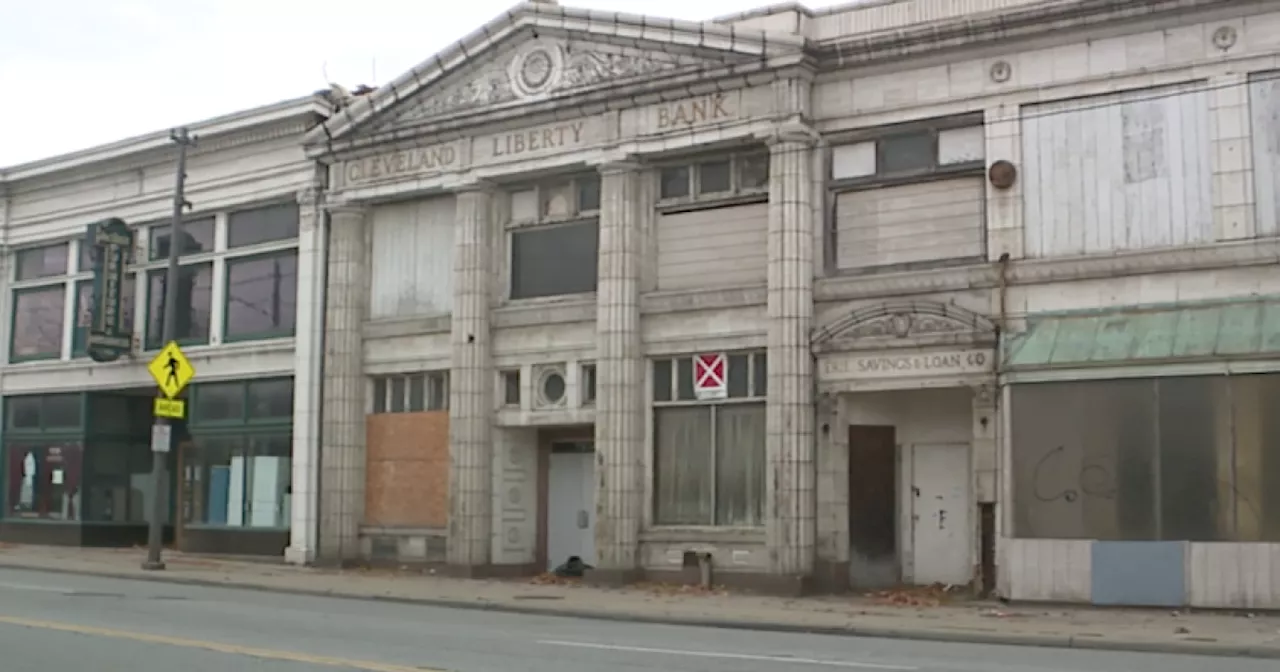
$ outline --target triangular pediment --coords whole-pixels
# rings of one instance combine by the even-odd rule
[[[684,22],[560,7],[554,4],[524,3],[473,33],[469,37],[378,90],[349,102],[341,111],[307,137],[308,144],[334,147],[335,142],[382,135],[394,129],[413,128],[483,113],[521,110],[527,106],[565,101],[589,92],[619,91],[651,81],[768,63],[771,58],[802,54],[805,42],[800,37],[734,30],[719,24]]]

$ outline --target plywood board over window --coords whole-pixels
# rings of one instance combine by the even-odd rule
[[[831,229],[833,260],[836,270],[863,272],[874,269],[912,267],[982,258],[985,253],[985,187],[982,175],[985,137],[982,126],[947,124],[915,127],[904,130],[890,130],[863,141],[833,147],[831,171],[834,207]]]
[[[1075,256],[1208,243],[1215,239],[1212,210],[1208,93],[1202,84],[1143,90],[1029,106],[1022,113],[1022,139],[1026,256],[1033,257]]]

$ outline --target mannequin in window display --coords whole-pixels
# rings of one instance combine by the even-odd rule
[[[36,458],[32,452],[27,452],[25,456],[22,460],[22,473],[19,498],[15,508],[25,511],[29,511],[33,509],[34,505],[34,480],[36,475],[37,467]]]

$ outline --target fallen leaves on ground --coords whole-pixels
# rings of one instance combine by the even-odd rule
[[[650,582],[635,584],[636,589],[653,594],[663,596],[727,596],[730,592],[722,586],[714,586],[707,588],[700,585]]]
[[[940,584],[934,584],[930,586],[916,587],[902,587],[868,593],[866,596],[873,599],[877,604],[905,607],[936,607],[949,602],[955,593],[963,588]]]
[[[548,572],[536,576],[531,579],[530,583],[536,585],[549,585],[572,586],[581,585],[582,581],[582,577],[573,577],[561,576]]]

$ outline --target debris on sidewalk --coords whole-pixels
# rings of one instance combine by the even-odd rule
[[[866,597],[872,598],[877,604],[892,606],[913,607],[937,607],[949,602],[963,588],[940,584],[934,584],[929,586],[919,587],[901,587],[867,593]]]

